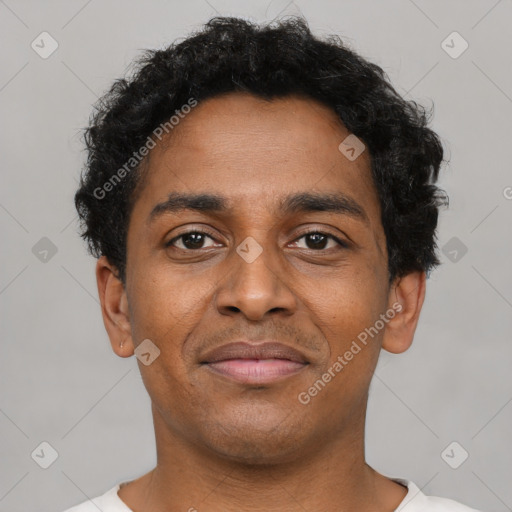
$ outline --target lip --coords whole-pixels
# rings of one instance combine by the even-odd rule
[[[280,342],[268,341],[253,343],[255,342],[238,341],[218,347],[206,353],[200,363],[216,373],[245,384],[262,384],[282,380],[298,373],[306,367],[309,363],[305,356],[297,350]]]

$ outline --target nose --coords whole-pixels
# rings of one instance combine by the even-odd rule
[[[268,249],[263,249],[262,253],[253,261],[247,261],[235,252],[229,257],[233,259],[228,264],[229,269],[219,285],[215,298],[217,310],[222,314],[227,315],[243,314],[248,320],[255,321],[263,320],[266,315],[279,314],[287,316],[291,315],[297,310],[297,299],[293,292],[286,283],[286,278],[282,268],[276,268],[275,260]]]

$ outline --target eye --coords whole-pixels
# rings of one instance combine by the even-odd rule
[[[181,250],[196,250],[208,248],[216,246],[213,236],[204,231],[196,230],[191,230],[175,237],[166,243],[166,247],[174,247]],[[333,248],[337,246],[348,248],[348,244],[333,235],[324,232],[316,231],[310,231],[302,235],[293,242],[297,247],[313,250],[321,250]],[[300,247],[299,241],[305,239],[305,246]],[[213,242],[209,245],[204,245],[207,239]],[[331,246],[328,245],[331,241]]]
[[[202,249],[206,247],[204,245],[205,239],[209,239],[215,242],[212,236],[211,236],[205,232],[201,231],[194,230],[183,233],[180,235],[175,237],[165,244],[167,248],[168,247],[172,246],[182,250],[193,250]],[[177,242],[181,243],[181,246],[176,245],[176,241]],[[210,245],[205,248],[216,246],[214,245]]]
[[[294,244],[297,244],[299,240],[303,239],[307,240],[305,241],[306,247],[301,247],[303,248],[315,250],[319,250],[332,248],[333,246],[327,247],[329,240],[334,242],[334,248],[337,245],[346,248],[348,247],[348,245],[336,237],[327,233],[316,231],[311,231],[303,234],[302,236],[295,240]]]

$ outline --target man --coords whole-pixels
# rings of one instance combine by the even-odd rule
[[[89,159],[75,198],[91,253],[98,258],[96,273],[103,318],[114,352],[121,357],[137,356],[143,381],[151,399],[157,449],[157,467],[134,481],[120,483],[95,500],[70,509],[75,512],[223,511],[301,511],[308,510],[380,512],[472,511],[453,500],[425,496],[412,481],[381,475],[365,463],[364,432],[368,391],[381,349],[400,354],[411,345],[425,295],[426,274],[437,265],[435,234],[439,208],[446,200],[435,184],[443,158],[442,144],[428,126],[424,109],[399,97],[380,69],[343,46],[337,38],[324,41],[314,38],[302,18],[261,27],[236,18],[216,18],[187,40],[163,50],[148,52],[130,80],[118,80],[100,105],[86,133]]]

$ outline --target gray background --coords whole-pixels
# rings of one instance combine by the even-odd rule
[[[261,21],[281,15],[303,13],[316,35],[338,34],[355,50],[384,68],[401,94],[435,108],[432,126],[442,137],[449,163],[442,170],[441,186],[451,195],[450,209],[442,213],[439,235],[442,265],[428,280],[427,297],[414,344],[405,355],[383,354],[371,388],[367,433],[367,461],[384,474],[412,479],[428,494],[447,496],[486,511],[512,511],[511,372],[512,285],[511,252],[512,177],[510,163],[512,99],[511,46],[512,1],[508,0],[454,1],[304,1],[272,0],[240,2],[220,0],[122,2],[113,0],[33,1],[0,0],[1,66],[0,70],[1,162],[0,220],[2,239],[0,274],[1,333],[0,378],[0,512],[57,512],[106,491],[118,482],[140,476],[155,465],[155,449],[149,400],[140,378],[136,358],[120,359],[112,351],[101,319],[94,274],[94,263],[76,232],[77,221],[72,200],[84,158],[80,129],[86,126],[92,103],[122,74],[141,49],[159,47],[191,32],[215,14],[241,15]],[[43,60],[30,44],[45,30],[60,44],[51,56]],[[30,455],[46,440],[59,454],[49,469],[42,469]],[[456,30],[470,45],[457,59],[447,53],[441,43]],[[447,451],[451,464],[460,463],[464,448],[470,457],[455,470],[446,463],[441,454],[454,440],[461,445]],[[461,40],[448,40],[452,53],[461,48]],[[58,252],[42,252],[48,245],[49,238]]]

